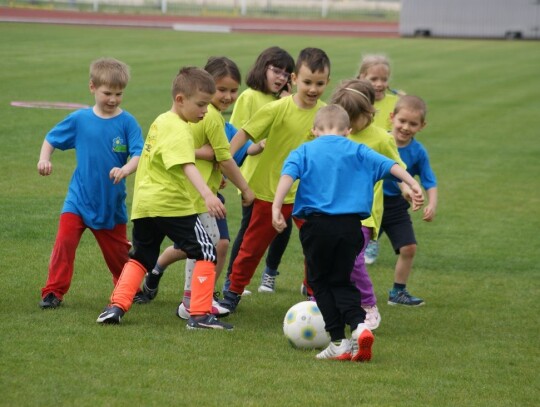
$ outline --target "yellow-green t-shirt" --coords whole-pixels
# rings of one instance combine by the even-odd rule
[[[273,201],[280,177],[283,164],[289,153],[310,138],[315,114],[325,103],[319,100],[312,109],[300,109],[293,100],[293,95],[289,96],[262,106],[242,128],[246,131],[255,142],[266,138],[266,145],[262,153],[257,156],[248,156],[242,167],[242,172],[250,187],[258,199],[269,202]],[[284,203],[289,204],[294,202],[297,186],[296,182],[285,198]],[[259,158],[256,163],[253,157]]]
[[[236,101],[230,119],[230,123],[234,125],[237,129],[242,128],[245,123],[263,106],[271,102],[276,101],[276,97],[272,94],[266,94],[260,91],[248,88],[242,92]]]
[[[213,193],[216,194],[221,183],[222,174],[219,168],[216,168],[215,162],[225,161],[231,159],[230,149],[230,145],[225,133],[225,122],[223,116],[214,106],[210,104],[204,119],[196,123],[189,124],[192,130],[195,150],[206,144],[210,144],[215,153],[215,161],[210,161],[199,159],[195,159],[195,164],[202,176],[204,180]],[[199,213],[203,213],[208,212],[204,199],[191,183],[188,183],[188,189],[193,199],[195,210]]]
[[[393,112],[395,105],[400,97],[390,92],[386,92],[385,98],[379,101],[375,101],[374,106],[377,111],[374,118],[374,124],[388,131],[392,131],[392,125],[390,117],[390,113]]]
[[[407,168],[400,157],[394,137],[383,129],[373,124],[359,132],[349,135],[349,138],[354,141],[365,145],[377,152],[395,161],[404,168]],[[383,181],[381,180],[374,185],[374,195],[372,207],[371,217],[362,221],[362,225],[373,228],[372,238],[377,238],[382,220],[383,210]]]
[[[191,183],[184,174],[181,165],[195,162],[194,144],[189,124],[185,122],[176,114],[170,111],[159,115],[152,124],[147,135],[136,173],[132,209],[132,219],[136,219],[148,217],[167,217],[188,216],[196,213],[191,197],[186,188]]]

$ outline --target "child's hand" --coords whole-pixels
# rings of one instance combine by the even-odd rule
[[[205,199],[205,203],[207,208],[210,215],[219,219],[223,219],[226,215],[226,211],[225,207],[219,198],[215,195],[210,195],[206,198]]]
[[[287,226],[286,222],[280,208],[278,208],[272,207],[272,225],[277,232],[280,233],[284,231]]]
[[[409,186],[408,187],[405,183],[401,183],[401,189],[402,195],[407,201],[411,202],[413,198],[413,196],[412,198],[413,193]]]
[[[37,165],[37,167],[38,171],[41,176],[47,176],[51,174],[52,172],[52,163],[48,160],[40,160]]]
[[[288,82],[282,89],[279,94],[279,98],[283,98],[291,95],[292,91],[292,86],[290,82]]]
[[[112,168],[109,174],[109,178],[113,180],[113,184],[118,184],[122,179],[126,178],[129,174],[124,168],[123,168],[116,167]]]
[[[415,211],[419,210],[422,206],[424,202],[424,196],[421,187],[417,184],[411,188],[412,196],[411,194],[412,203],[412,207],[413,211]]]
[[[221,183],[220,184],[219,189],[224,189],[227,185],[227,179],[226,177],[222,177]]]
[[[245,189],[247,190],[242,191],[241,195],[242,199],[242,205],[243,207],[247,207],[251,205],[253,202],[255,198],[255,196],[251,189],[249,188]]]
[[[424,209],[423,214],[423,220],[427,222],[432,222],[435,216],[435,209],[432,205],[428,204]]]

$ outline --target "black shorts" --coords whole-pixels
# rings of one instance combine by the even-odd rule
[[[417,243],[414,232],[411,218],[408,210],[411,206],[403,196],[399,195],[400,196],[384,196],[384,209],[381,227],[381,234],[386,232],[396,254],[399,254],[401,247]]]

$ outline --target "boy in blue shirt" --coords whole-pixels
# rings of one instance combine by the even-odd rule
[[[316,114],[312,131],[316,139],[302,145],[291,152],[284,164],[272,207],[272,224],[278,232],[283,231],[286,225],[282,207],[285,197],[295,181],[299,180],[293,211],[293,216],[306,220],[300,230],[300,238],[307,264],[307,277],[325,321],[325,328],[332,340],[327,348],[315,356],[319,359],[370,361],[372,354],[373,335],[364,323],[365,313],[361,306],[360,292],[351,281],[350,277],[355,259],[363,247],[364,239],[360,226],[362,219],[369,218],[372,205],[374,184],[383,177],[404,181],[411,189],[414,209],[419,209],[423,202],[422,190],[417,182],[395,162],[362,145],[347,139],[350,129],[349,116],[341,106],[330,105],[320,109]],[[345,338],[345,324],[351,327],[351,340]]]
[[[48,278],[45,286],[42,290],[42,300],[39,304],[42,309],[53,309],[60,305],[71,284],[74,268],[75,253],[83,233],[88,228],[93,232],[116,285],[124,264],[128,259],[130,244],[126,236],[127,213],[125,204],[126,192],[125,178],[136,170],[143,145],[141,128],[133,116],[120,108],[124,90],[129,80],[129,69],[127,65],[113,58],[102,58],[91,63],[89,89],[95,98],[95,105],[72,113],[50,130],[43,143],[37,168],[40,175],[47,176],[52,173],[51,156],[55,149],[65,150],[76,149],[77,166],[72,176],[60,218],[57,236],[50,259]]]

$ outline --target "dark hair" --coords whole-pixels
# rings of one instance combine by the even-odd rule
[[[230,59],[222,56],[223,57],[210,57],[205,65],[204,70],[211,74],[215,81],[228,76],[240,84],[241,82],[241,74],[239,69],[236,63]]]
[[[326,53],[322,50],[318,48],[304,48],[300,53],[297,59],[296,64],[295,71],[297,75],[302,65],[306,65],[312,72],[323,72],[327,67],[328,71],[328,75],[330,75],[330,62],[329,58]]]
[[[292,73],[294,69],[294,59],[288,52],[281,48],[275,46],[266,49],[260,54],[248,73],[246,81],[246,85],[253,89],[264,93],[268,93],[266,81],[266,72],[269,65],[282,69],[289,73]]]
[[[172,88],[172,97],[175,98],[177,94],[182,93],[187,97],[191,97],[198,91],[213,95],[216,91],[214,80],[210,74],[204,70],[193,66],[189,66],[187,67],[182,67],[173,81]]]

